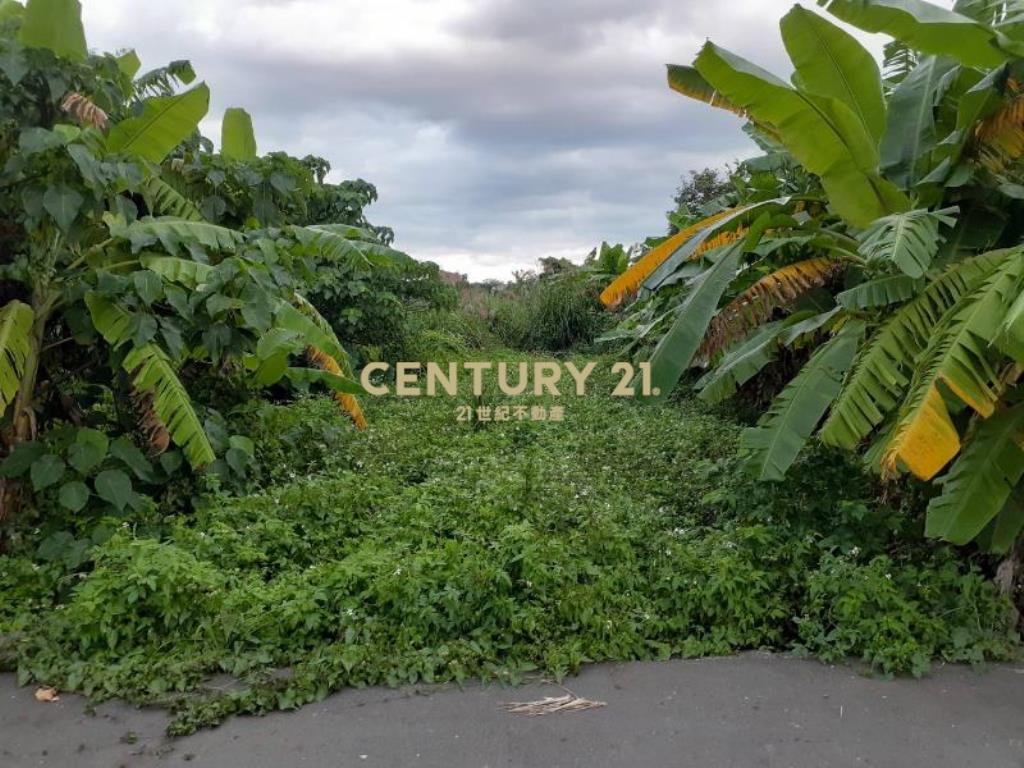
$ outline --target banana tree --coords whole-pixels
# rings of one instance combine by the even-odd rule
[[[255,390],[287,381],[296,386],[326,385],[359,426],[365,423],[354,395],[360,391],[347,369],[345,353],[329,325],[301,295],[304,279],[318,263],[384,263],[394,252],[344,227],[290,225],[241,231],[207,221],[199,207],[168,182],[164,162],[199,135],[196,128],[208,109],[209,92],[204,83],[176,92],[195,77],[182,62],[140,76],[137,56],[88,55],[78,3],[73,0],[30,0],[24,7],[9,0],[0,4],[0,70],[7,81],[0,92],[3,107],[0,212],[5,253],[0,275],[7,301],[0,309],[0,412],[8,420],[2,436],[6,454],[35,437],[61,393],[59,385],[83,373],[70,362],[81,360],[110,386],[124,385],[145,408],[144,423],[153,453],[175,443],[195,469],[210,465],[216,457],[197,410],[179,374],[183,368],[212,367]],[[256,157],[251,122],[240,110],[231,110],[224,124],[223,145],[233,162],[252,162]],[[0,519],[9,513],[17,498],[5,477]]]
[[[1024,96],[1021,92],[1024,16],[1016,2],[959,1],[951,11],[916,0],[820,0],[831,14],[866,31],[889,34],[885,73],[855,38],[816,13],[796,5],[780,22],[782,38],[795,70],[789,83],[708,42],[691,66],[669,66],[669,85],[676,91],[747,119],[747,131],[773,155],[786,155],[820,180],[821,190],[765,201],[737,200],[737,206],[700,221],[646,254],[608,286],[601,299],[611,308],[629,296],[668,291],[676,296],[651,359],[653,381],[666,398],[688,367],[705,369],[696,384],[701,397],[713,401],[729,396],[790,348],[803,346],[811,356],[744,440],[754,472],[763,479],[781,479],[814,433],[828,444],[864,451],[868,463],[889,478],[904,473],[939,482],[940,492],[928,507],[927,533],[961,544],[977,538],[996,551],[1008,551],[1024,526],[1024,510],[1011,493],[1024,475],[1024,444],[1016,384],[1024,359],[1024,308],[1019,200],[1024,197],[1019,159],[1024,152]]]

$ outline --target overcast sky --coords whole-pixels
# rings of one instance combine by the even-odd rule
[[[506,278],[547,254],[580,260],[600,240],[631,243],[664,231],[664,215],[681,174],[753,154],[736,117],[688,100],[666,88],[664,63],[690,63],[706,37],[788,78],[791,71],[779,38],[777,20],[793,4],[788,0],[238,0],[82,0],[89,46],[106,51],[135,47],[146,69],[187,57],[212,90],[211,112],[203,131],[216,140],[224,107],[243,106],[253,115],[260,151],[284,150],[296,155],[319,154],[333,163],[332,179],[361,177],[376,184],[381,199],[367,211],[372,222],[394,227],[399,248],[475,278]]]

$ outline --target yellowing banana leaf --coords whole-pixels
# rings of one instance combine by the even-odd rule
[[[892,476],[902,466],[921,479],[930,480],[960,451],[960,441],[939,388],[940,383],[981,416],[991,416],[1004,386],[999,369],[1000,356],[989,343],[996,335],[1024,268],[1024,261],[1019,250],[1011,251],[1002,264],[973,291],[962,297],[931,332],[929,344],[920,358],[905,402],[898,414],[893,436],[882,459],[883,472]]]

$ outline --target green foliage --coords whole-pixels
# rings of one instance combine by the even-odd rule
[[[940,552],[921,564],[902,563],[885,554],[863,559],[827,553],[808,579],[806,611],[798,620],[798,648],[833,663],[855,655],[882,672],[924,674],[935,657],[950,662],[982,663],[994,650],[1004,647],[1006,637],[999,627],[1003,609],[991,599],[992,585],[977,573],[965,573],[949,552]],[[906,599],[908,592],[915,595],[913,602]]]
[[[72,579],[63,559],[36,560],[39,535],[17,540],[15,553],[0,559],[0,634],[13,633],[19,640],[0,655],[22,678],[104,698],[115,695],[174,708],[173,733],[185,733],[233,714],[293,708],[346,686],[492,678],[515,682],[531,669],[562,677],[587,662],[727,653],[746,648],[804,649],[826,658],[861,656],[879,671],[922,673],[931,659],[972,661],[1007,658],[1018,652],[1005,601],[971,564],[946,549],[918,544],[919,519],[879,502],[875,485],[832,452],[812,451],[795,464],[785,487],[750,481],[737,454],[738,428],[682,403],[641,408],[608,394],[615,382],[605,360],[592,383],[591,397],[564,399],[566,423],[513,421],[476,427],[456,421],[448,398],[385,399],[368,403],[375,429],[356,434],[323,399],[246,409],[233,423],[255,437],[257,493],[212,498],[191,518],[167,519],[133,533],[125,529],[94,546],[95,567]],[[204,679],[226,671],[240,681],[232,692],[207,690]],[[488,388],[482,401],[491,407],[516,404]]]
[[[709,367],[696,382],[702,397],[714,403],[738,391],[764,391],[753,379],[761,371],[778,375],[780,353],[789,346],[810,351],[841,328],[864,325],[850,374],[820,379],[815,353],[771,405],[760,428],[749,433],[755,471],[766,479],[778,479],[824,418],[819,435],[828,444],[858,451],[888,479],[906,473],[929,481],[945,472],[943,500],[934,503],[927,533],[961,544],[977,538],[1005,553],[1022,517],[1011,497],[1024,456],[1014,428],[1005,423],[1022,397],[1017,371],[1024,360],[1024,264],[1018,215],[1024,123],[1021,101],[1024,60],[1019,9],[1002,3],[962,2],[950,10],[919,0],[819,0],[837,18],[868,32],[887,32],[885,82],[868,52],[849,33],[797,4],[780,20],[782,38],[794,68],[790,84],[708,41],[691,67],[669,67],[669,85],[682,94],[748,118],[747,132],[766,153],[730,171],[727,190],[703,209],[697,222],[670,215],[670,225],[688,229],[642,256],[601,294],[609,308],[639,287],[639,300],[618,331],[604,338],[628,340],[630,353],[649,350],[654,381],[664,398],[690,368]],[[780,328],[806,311],[819,318],[787,344]],[[787,192],[766,206],[768,193]],[[983,468],[982,456],[1000,457]]]
[[[191,466],[217,477],[244,476],[251,451],[205,434],[210,411],[192,399],[195,394],[209,406],[228,409],[276,386],[278,397],[310,386],[352,394],[359,387],[336,367],[345,354],[336,338],[291,308],[305,292],[348,280],[339,270],[380,268],[409,258],[389,249],[390,230],[371,228],[361,211],[377,194],[366,182],[323,183],[330,164],[316,157],[297,159],[280,153],[257,158],[250,118],[238,108],[227,111],[222,155],[197,131],[211,98],[205,84],[179,91],[196,79],[190,63],[181,60],[143,74],[135,53],[86,55],[79,2],[32,0],[23,12],[6,12],[0,24],[1,120],[0,125],[0,226],[4,240],[0,265],[6,303],[0,309],[0,421],[3,456],[63,420],[78,419],[80,391],[103,392],[118,405],[117,419],[97,415],[90,424],[114,437],[132,434],[155,457],[177,444]],[[87,511],[93,491],[123,511],[130,497],[123,474],[105,474],[88,496],[78,479],[59,498],[61,510]],[[59,465],[47,459],[27,480],[37,495],[48,490]],[[0,499],[0,521],[29,494],[5,492]],[[353,290],[330,308],[336,312],[358,311],[359,293]],[[316,369],[303,368],[300,357],[315,363]]]
[[[747,430],[743,437],[743,445],[752,453],[751,466],[763,480],[782,480],[840,390],[843,377],[852,362],[864,330],[862,322],[851,321],[831,340],[819,348],[800,372],[780,394],[757,427]]]
[[[74,629],[78,646],[83,653],[95,648],[124,653],[140,646],[149,647],[165,638],[176,637],[184,642],[207,639],[216,626],[216,609],[219,605],[218,592],[224,587],[224,577],[211,564],[198,561],[194,556],[173,546],[146,539],[136,540],[117,534],[101,547],[92,572],[73,592],[64,617]]]
[[[386,267],[373,266],[355,250],[351,259],[334,260],[318,270],[308,297],[330,321],[335,333],[346,347],[360,351],[362,357],[375,357],[395,361],[403,359],[426,360],[431,358],[413,356],[409,347],[416,344],[414,337],[421,315],[452,310],[457,301],[454,289],[440,282],[438,265],[428,262],[421,262],[405,257],[395,259]]]
[[[258,154],[251,116],[242,108],[233,107],[226,110],[223,118],[222,127],[221,154],[230,160],[251,161],[256,159]]]
[[[669,395],[700,346],[722,295],[732,279],[742,252],[737,246],[729,246],[719,257],[711,268],[701,275],[680,307],[673,322],[655,348],[651,356],[652,376],[652,386],[659,391],[653,399],[666,399]]]
[[[914,210],[879,218],[859,236],[859,252],[870,262],[890,261],[896,264],[903,273],[911,278],[921,278],[930,267],[933,258],[944,238],[939,233],[939,225],[952,226],[955,222],[953,215],[959,211],[955,207],[936,211]]]
[[[28,0],[25,9],[19,37],[20,42],[29,47],[46,48],[58,55],[77,60],[84,60],[88,54],[86,40],[81,20],[81,7],[78,0]]]
[[[508,292],[493,299],[491,303],[491,328],[502,344],[517,350],[543,350],[561,352],[590,345],[604,327],[605,321],[596,298],[597,287],[583,275],[572,272],[554,277],[531,278],[511,287]]]
[[[801,88],[793,88],[758,67],[709,42],[704,46],[694,65],[708,81],[731,101],[747,110],[755,121],[768,124],[778,133],[780,141],[807,170],[819,175],[823,186],[837,212],[854,225],[865,226],[876,218],[908,208],[906,198],[895,186],[877,174],[877,141],[846,104],[825,93],[806,89],[801,79]],[[854,66],[853,61],[844,61],[842,66]]]
[[[170,152],[193,133],[207,112],[210,94],[206,84],[201,84],[179,95],[148,99],[141,115],[123,121],[117,124],[106,138],[105,149],[111,153],[134,155],[155,163],[162,162]]]

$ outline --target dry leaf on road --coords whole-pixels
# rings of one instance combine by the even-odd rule
[[[528,702],[511,702],[504,704],[504,708],[510,713],[534,716],[570,711],[580,711],[598,708],[606,706],[606,702],[590,700],[571,694],[559,697],[546,697],[540,700]]]

